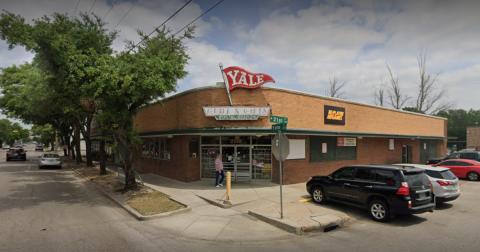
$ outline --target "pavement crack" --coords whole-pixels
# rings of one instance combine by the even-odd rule
[[[219,235],[216,235],[214,240],[217,240],[218,237],[225,229],[233,220],[233,218],[230,219],[230,220],[222,229],[218,234]]]

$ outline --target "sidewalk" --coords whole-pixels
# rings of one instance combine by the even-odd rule
[[[320,231],[341,227],[348,219],[347,214],[323,207],[310,201],[310,196],[306,192],[304,183],[283,186],[283,208],[284,218],[280,219],[280,185],[268,181],[232,182],[232,193],[231,204],[223,204],[226,197],[226,187],[216,188],[214,179],[203,179],[197,182],[185,183],[156,175],[138,171],[145,185],[169,195],[172,199],[186,205],[191,211],[162,218],[152,221],[153,225],[168,230],[174,234],[188,238],[217,241],[260,241],[280,239],[284,239],[295,234],[302,234],[309,231]],[[109,164],[107,168],[116,172],[119,165]]]

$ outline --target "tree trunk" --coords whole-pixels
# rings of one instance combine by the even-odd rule
[[[103,140],[100,140],[99,152],[100,156],[100,175],[105,175],[107,174],[106,169],[106,157],[105,144],[105,140],[101,139]]]
[[[138,188],[135,179],[135,175],[133,167],[133,147],[131,146],[129,136],[132,131],[133,127],[133,120],[130,120],[119,123],[118,133],[117,137],[119,154],[122,159],[124,164],[123,167],[125,174],[125,185],[124,190],[132,190]]]
[[[86,146],[86,166],[90,166],[89,167],[93,166],[93,160],[91,148],[91,143],[90,138],[86,138],[84,137],[85,142]]]
[[[68,135],[64,135],[63,138],[63,145],[62,147],[64,151],[64,156],[67,157],[68,155],[69,145],[70,147],[69,139]],[[64,148],[65,144],[67,147],[68,148]]]
[[[93,166],[93,162],[92,151],[90,133],[91,127],[91,123],[93,116],[93,114],[89,114],[86,119],[85,126],[81,125],[80,129],[84,139],[86,146],[86,166]]]
[[[76,159],[76,164],[80,164],[82,161],[81,151],[81,147],[80,140],[81,140],[80,135],[80,131],[79,122],[77,121],[75,125],[75,141]]]

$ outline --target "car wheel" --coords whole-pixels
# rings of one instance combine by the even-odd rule
[[[7,157],[6,161],[10,161],[9,157],[8,159]]]
[[[312,196],[313,201],[320,204],[324,204],[326,201],[324,190],[322,187],[318,186],[314,188],[311,194]]]
[[[370,202],[369,207],[369,213],[371,217],[374,221],[383,222],[384,222],[390,219],[390,213],[388,204],[385,201],[381,200],[374,200]]]
[[[479,174],[475,172],[469,172],[467,175],[468,180],[473,181],[475,181],[479,179]]]

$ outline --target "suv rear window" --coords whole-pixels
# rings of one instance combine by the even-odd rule
[[[423,172],[415,173],[405,173],[404,171],[404,175],[406,180],[410,186],[417,186],[428,185],[430,182],[427,176]]]
[[[441,171],[441,176],[445,179],[447,179],[452,180],[456,178],[456,177],[450,170],[446,170],[442,172]]]
[[[445,179],[452,180],[456,178],[456,176],[449,170],[440,171],[426,170],[425,172],[428,176],[439,179]]]

